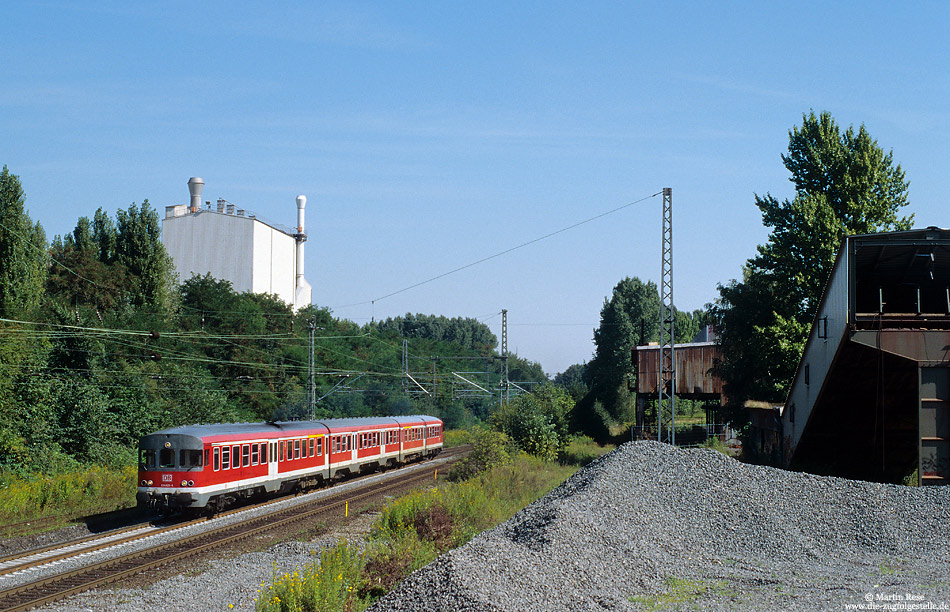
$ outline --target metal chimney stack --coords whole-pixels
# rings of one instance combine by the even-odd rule
[[[306,196],[300,194],[296,199],[298,214],[296,240],[296,262],[295,297],[295,310],[308,306],[312,303],[312,291],[311,287],[304,277],[304,242],[308,239],[305,230],[305,218]]]
[[[297,219],[297,247],[296,286],[299,287],[304,276],[304,248],[303,244],[306,240],[305,225],[305,216],[306,196],[302,195],[297,195],[296,202],[298,212]]]
[[[203,179],[199,177],[193,177],[189,179],[188,183],[190,194],[190,213],[197,213],[201,207],[202,199],[202,193],[204,185]]]

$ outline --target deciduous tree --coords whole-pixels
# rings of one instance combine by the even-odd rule
[[[41,226],[33,223],[24,209],[25,195],[18,177],[10,172],[5,164],[0,174],[0,314],[8,318],[20,316],[39,305],[44,295],[48,258],[45,234]]]
[[[892,152],[885,153],[862,125],[856,132],[852,126],[843,132],[828,112],[804,114],[802,125],[789,131],[788,154],[781,157],[796,191],[793,198],[780,201],[770,194],[754,197],[765,226],[771,230],[766,244],[758,246],[758,254],[747,262],[742,282],[735,281],[719,287],[720,297],[710,309],[719,329],[722,359],[715,369],[724,382],[731,406],[738,406],[748,398],[775,402],[784,401],[838,249],[846,235],[909,229],[913,216],[900,217],[901,209],[907,205],[908,182],[900,165],[894,165]]]

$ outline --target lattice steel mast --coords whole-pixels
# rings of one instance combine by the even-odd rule
[[[507,309],[501,310],[502,318],[501,358],[503,363],[503,368],[501,384],[501,405],[507,405],[509,398],[509,394],[510,384],[509,380],[508,359],[507,321]]]
[[[314,347],[315,341],[315,317],[312,317],[309,322],[308,329],[308,376],[307,399],[308,411],[310,420],[315,420],[315,415],[316,394],[315,379]]]
[[[659,441],[675,444],[675,361],[674,346],[675,342],[674,329],[673,288],[672,203],[672,188],[663,188],[662,255],[660,291],[660,354],[657,414]],[[664,409],[664,399],[669,407]]]

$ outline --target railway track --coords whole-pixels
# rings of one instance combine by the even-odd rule
[[[277,504],[289,498],[284,498],[222,514],[220,518],[230,517],[233,521],[195,533],[185,534],[183,528],[200,523],[226,523],[217,519],[199,519],[167,527],[135,526],[61,545],[28,552],[20,557],[0,559],[0,575],[28,570],[95,551],[105,551],[109,548],[163,533],[183,530],[182,537],[157,543],[150,547],[126,553],[5,589],[0,591],[0,612],[18,612],[46,604],[190,557],[198,553],[228,546],[269,531],[291,528],[295,525],[311,524],[317,518],[342,514],[347,507],[365,507],[389,495],[433,479],[433,473],[461,457],[467,449],[462,447],[445,450],[435,463],[417,464],[392,473],[384,481],[360,479],[350,482],[354,487],[343,490],[325,489],[326,496],[299,504],[281,507],[270,513],[258,514],[251,512],[269,504]],[[255,515],[240,519],[241,514]]]

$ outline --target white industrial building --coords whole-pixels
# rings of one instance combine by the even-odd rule
[[[235,291],[273,294],[297,310],[311,304],[311,287],[304,277],[304,243],[306,239],[304,224],[306,197],[302,195],[296,198],[298,223],[295,230],[266,221],[219,198],[213,209],[210,201],[202,204],[201,196],[204,185],[202,178],[194,177],[188,181],[191,200],[189,205],[167,206],[162,226],[162,241],[173,262],[180,280],[185,280],[194,275],[210,275],[215,278],[230,281]]]

